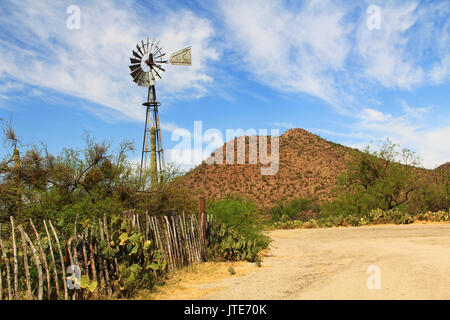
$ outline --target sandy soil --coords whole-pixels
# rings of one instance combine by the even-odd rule
[[[264,258],[262,267],[244,275],[237,274],[212,282],[193,285],[204,294],[196,297],[202,299],[450,299],[450,224],[441,224],[419,225],[414,224],[401,226],[375,226],[351,228],[281,230],[270,233],[273,240],[271,256]],[[366,272],[369,265],[377,265],[381,272],[381,288],[369,290],[366,283],[369,276]]]

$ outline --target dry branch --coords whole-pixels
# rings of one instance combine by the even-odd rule
[[[47,299],[51,299],[51,288],[50,273],[46,257],[43,250],[39,235],[31,219],[30,218],[30,223],[35,234],[41,258],[46,272],[47,290]]]
[[[18,267],[17,252],[17,248],[15,236],[15,230],[13,217],[11,215],[10,219],[11,223],[12,235],[13,255],[14,259],[14,291],[15,299],[19,299],[18,280]]]
[[[23,254],[24,265],[27,290],[29,300],[33,300],[33,298],[31,290],[31,285],[29,269],[28,260],[28,252],[25,238],[24,233],[22,226],[18,225],[18,229],[21,235]]]
[[[10,276],[10,270],[8,258],[7,256],[5,247],[4,247],[1,235],[1,223],[0,225],[0,248],[2,251],[2,256],[4,260],[6,267],[6,277],[8,289],[8,299],[11,300],[12,300],[12,292]]]
[[[47,236],[48,242],[52,260],[54,276],[56,291],[58,299],[60,296],[59,281],[58,276],[54,254],[51,238],[47,226],[45,219],[44,221],[43,221]],[[64,281],[64,276],[63,279]]]
[[[62,278],[64,287],[64,296],[65,300],[68,300],[68,293],[66,279],[66,271],[64,262],[64,258],[62,252],[60,244],[59,239],[55,230],[50,220],[49,223],[50,226],[56,241],[59,254],[61,262],[62,270],[61,269],[62,274]]]
[[[29,244],[33,254],[38,273],[38,300],[42,300],[43,298],[43,276],[41,264],[38,253],[36,249],[31,240],[25,231],[21,228],[21,232],[24,236],[26,240]]]

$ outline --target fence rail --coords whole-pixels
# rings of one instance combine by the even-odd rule
[[[79,277],[84,274],[97,283],[95,295],[111,295],[116,288],[111,284],[119,275],[119,263],[116,256],[108,256],[102,253],[105,247],[110,249],[112,241],[112,236],[115,231],[112,225],[112,221],[105,216],[94,223],[78,231],[74,228],[72,237],[66,239],[56,225],[50,221],[31,221],[17,226],[12,216],[9,223],[0,225],[0,300],[27,299],[39,300],[46,299],[79,299],[92,298],[94,294],[80,290],[73,290],[67,280],[70,273]],[[166,215],[160,216],[138,215],[131,212],[125,217],[130,223],[133,230],[137,230],[144,237],[144,241],[151,240],[153,251],[160,252],[165,261],[169,271],[206,260],[206,241],[200,230],[197,217],[193,215]]]

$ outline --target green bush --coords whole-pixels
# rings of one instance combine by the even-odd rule
[[[372,210],[377,209],[386,210],[397,209],[404,210],[410,201],[412,196],[416,193],[422,182],[419,178],[415,167],[420,163],[417,157],[413,152],[406,149],[398,151],[398,145],[393,144],[388,140],[376,151],[371,151],[368,147],[362,152],[354,152],[347,164],[347,172],[343,176],[339,177],[336,188],[340,195],[333,201],[322,204],[320,211],[320,215],[323,219],[329,216],[342,214],[347,215],[355,215],[361,217],[368,214]],[[404,159],[400,162],[397,162],[399,159]]]
[[[367,220],[371,223],[376,224],[386,224],[390,223],[399,224],[408,224],[414,222],[414,218],[407,213],[397,209],[395,209],[384,211],[380,209],[371,210],[367,216]]]
[[[415,218],[420,221],[424,221],[441,222],[450,222],[450,211],[441,210],[435,212],[429,211],[425,213],[416,215]]]
[[[288,217],[289,216],[283,215],[280,219],[272,223],[270,227],[273,229],[293,229],[300,228],[304,226],[305,222],[301,220],[293,220]]]
[[[304,198],[297,198],[299,199],[294,199],[285,204],[279,202],[275,207],[271,208],[269,212],[271,216],[272,221],[275,222],[280,221],[284,219],[295,220],[299,219],[305,221],[306,221],[312,218],[314,214],[312,213],[314,206],[312,200]]]
[[[346,226],[358,226],[374,224],[408,224],[414,222],[414,218],[407,213],[398,209],[384,210],[378,209],[374,209],[365,214],[361,215],[354,214],[344,215],[337,215],[331,216],[321,217],[318,222],[321,227]]]
[[[418,214],[429,211],[435,211],[433,212],[449,210],[450,206],[450,174],[447,169],[447,172],[436,173],[436,181],[430,182],[423,181],[421,187],[416,190],[412,196],[407,206],[407,210],[412,214]]]
[[[430,211],[424,214],[412,215],[404,211],[397,209],[386,210],[374,209],[365,214],[361,215],[353,214],[342,214],[323,216],[317,220],[311,219],[306,222],[304,222],[297,220],[290,220],[285,218],[271,224],[271,229],[286,229],[320,227],[356,226],[372,225],[377,224],[408,224],[412,223],[416,220],[422,221],[445,222],[450,222],[450,211],[445,211],[443,210],[435,212]]]
[[[225,260],[246,260],[252,262],[258,261],[258,255],[260,251],[268,247],[270,239],[264,232],[264,227],[261,222],[259,212],[256,204],[252,201],[244,201],[239,198],[229,198],[212,203],[208,205],[207,211],[211,216],[210,240],[209,255],[213,258]]]

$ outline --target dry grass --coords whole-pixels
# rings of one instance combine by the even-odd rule
[[[140,291],[133,299],[140,300],[184,300],[199,299],[207,293],[222,289],[224,289],[216,284],[224,278],[241,276],[257,270],[256,264],[245,262],[206,262],[199,264],[193,265],[173,272],[169,274],[165,282],[161,285],[156,286],[152,291],[144,290]],[[231,267],[236,272],[232,276],[229,271]]]

